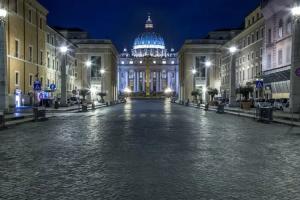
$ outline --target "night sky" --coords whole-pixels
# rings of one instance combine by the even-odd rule
[[[38,1],[49,10],[48,23],[51,26],[72,27],[76,27],[84,29],[90,33],[91,37],[99,39],[111,39],[120,51],[125,47],[131,49],[135,37],[140,33],[144,31],[144,24],[147,18],[147,13],[151,13],[152,18],[156,32],[160,33],[164,38],[168,49],[173,48],[178,50],[186,39],[200,38],[206,35],[210,31],[217,29],[224,28],[241,27],[245,16],[253,9],[259,5],[260,0],[186,0],[182,1],[166,0],[40,0]]]

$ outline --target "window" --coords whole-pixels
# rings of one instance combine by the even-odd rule
[[[271,68],[272,58],[271,54],[270,53],[267,57],[267,67],[270,68]]]
[[[19,72],[15,72],[15,85],[19,85]]]
[[[287,21],[287,32],[289,35],[292,31],[292,20],[290,16]]]
[[[255,57],[255,55],[253,51],[251,54],[252,59],[256,58]]]
[[[250,45],[251,41],[251,37],[249,35],[248,37],[248,45]]]
[[[55,45],[54,42],[54,36],[52,36],[51,39],[51,44],[54,45]]]
[[[50,34],[48,32],[47,37],[47,43],[50,43]]]
[[[18,0],[14,0],[13,7],[13,11],[16,13],[18,13]]]
[[[268,29],[268,43],[271,43],[272,41],[272,29]]]
[[[250,61],[250,54],[248,54],[248,61]]]
[[[28,11],[28,20],[31,24],[32,20],[32,10],[30,8]]]
[[[19,57],[19,41],[17,40],[15,40],[15,57]]]
[[[247,71],[247,78],[249,81],[250,77],[250,68],[248,68]]]
[[[40,20],[39,24],[40,26],[39,25],[40,29],[43,29],[43,19],[41,17]]]
[[[52,68],[55,69],[55,59],[53,59],[52,62]]]
[[[291,53],[292,49],[291,46],[288,45],[286,49],[286,62],[289,63],[291,62]]]
[[[246,39],[244,39],[243,42],[243,47],[246,47]]]
[[[33,84],[33,75],[29,75],[29,86],[32,86]]]
[[[283,61],[283,52],[281,48],[279,51],[278,49],[278,65],[282,65]]]
[[[256,40],[259,40],[259,31],[256,31]]]
[[[251,37],[252,39],[252,43],[256,42],[255,41],[255,37],[253,33],[252,33]]]
[[[102,60],[100,56],[92,56],[91,59],[91,61],[93,64],[91,68],[91,77],[93,78],[97,77],[101,77],[102,76],[101,72],[102,64]]]
[[[279,24],[278,34],[279,38],[283,37],[283,21],[284,20],[280,19]]]
[[[262,58],[263,54],[263,48],[260,48],[260,55]]]
[[[41,86],[43,86],[43,77],[41,77],[40,80]]]
[[[33,58],[33,47],[31,46],[29,46],[29,61],[32,62]]]
[[[40,51],[40,65],[43,65],[43,51]]]
[[[51,80],[47,79],[47,87],[51,86],[50,85],[50,81]]]
[[[47,66],[49,69],[50,65],[50,54],[51,53],[47,52]]]
[[[261,37],[264,38],[264,34],[265,30],[263,27],[261,30]]]

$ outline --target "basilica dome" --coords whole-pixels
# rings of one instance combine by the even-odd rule
[[[145,27],[146,31],[135,38],[132,53],[133,57],[143,57],[147,56],[156,57],[165,57],[167,53],[167,51],[165,47],[165,43],[163,38],[158,34],[153,31],[153,24],[150,16],[149,15],[145,25]]]

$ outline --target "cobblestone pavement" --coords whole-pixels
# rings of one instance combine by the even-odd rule
[[[102,109],[84,114],[61,115],[46,122],[29,123],[0,132],[0,199],[30,200],[34,199],[65,200],[114,199],[123,200],[197,200],[201,199],[210,200],[238,199],[293,200],[300,199],[300,129],[277,124],[261,124],[250,119],[227,115],[219,115],[213,112],[208,112],[176,105],[161,101],[137,101],[121,105]]]

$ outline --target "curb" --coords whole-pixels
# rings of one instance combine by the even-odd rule
[[[225,109],[224,114],[228,114],[242,117],[254,119],[258,119],[253,115],[249,115],[251,114],[239,112],[229,111]],[[299,124],[283,120],[279,119],[272,119],[274,120],[270,123],[285,124],[283,125],[295,126],[300,127],[300,122]],[[192,105],[186,106],[175,102],[174,104],[176,104],[182,106],[194,108],[200,109],[204,110],[204,107],[202,106],[198,107],[194,105]],[[208,111],[214,111],[216,112],[217,110],[213,108],[209,108]]]

